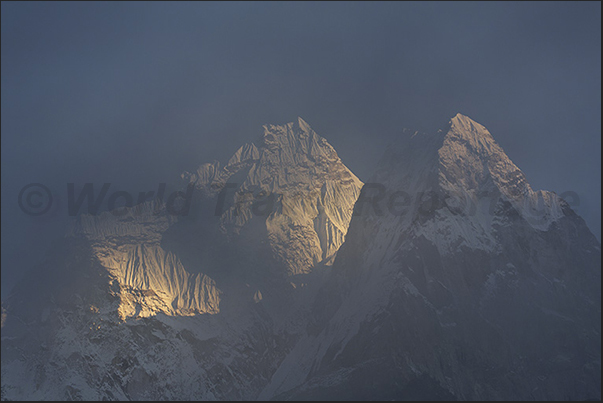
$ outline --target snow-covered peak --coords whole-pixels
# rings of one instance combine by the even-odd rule
[[[535,228],[541,230],[546,230],[552,222],[563,216],[562,207],[563,201],[553,193],[542,191],[535,192],[529,184],[524,174],[510,159],[484,126],[461,114],[457,114],[450,122],[450,127],[443,140],[442,146],[438,151],[440,166],[440,184],[449,194],[470,196],[475,199],[480,195],[486,195],[492,203],[500,196],[505,201],[510,202],[517,211]]]
[[[297,120],[297,126],[301,129],[299,130],[308,131],[312,130],[309,125],[305,120],[300,117],[298,117]]]
[[[308,123],[299,116],[296,120],[285,124],[267,124],[263,125],[264,132],[264,136],[272,134],[273,135],[285,134],[289,133],[303,136],[315,133]]]
[[[445,133],[438,153],[440,168],[445,184],[462,187],[467,190],[493,190],[493,185],[503,189],[509,185],[520,186],[514,193],[525,193],[525,187],[529,187],[522,172],[515,166],[485,127],[466,116],[458,114],[449,121],[450,127]],[[514,184],[508,183],[510,178],[516,179]]]
[[[272,161],[281,164],[298,164],[306,157],[313,161],[320,162],[326,160],[338,160],[337,154],[333,148],[325,139],[320,136],[302,119],[298,117],[297,121],[288,123],[283,125],[276,125],[268,124],[263,126],[264,132],[261,141],[255,146],[266,149],[265,156],[272,160],[276,157],[279,161]]]
[[[208,197],[215,197],[228,188],[227,209],[222,216],[223,227],[227,232],[237,233],[254,219],[253,206],[257,198],[274,197],[274,209],[264,218],[274,251],[288,268],[289,273],[306,272],[317,263],[330,261],[343,241],[351,216],[356,199],[363,184],[342,162],[333,147],[301,118],[293,122],[280,125],[267,124],[263,126],[263,134],[257,142],[246,144],[237,151],[224,166],[216,162],[201,165],[195,173],[182,174]]]
[[[243,191],[262,189],[267,192],[278,193],[285,191],[307,191],[320,188],[329,180],[344,184],[352,184],[357,187],[361,187],[362,183],[341,161],[334,148],[322,137],[317,134],[301,117],[296,121],[280,125],[267,124],[263,126],[263,134],[258,140],[241,146],[224,166],[217,161],[203,164],[194,172],[183,172],[182,177],[192,183],[204,193],[213,196],[217,195],[230,180],[237,174],[237,180]]]
[[[488,130],[482,125],[478,123],[469,117],[458,112],[455,116],[450,119],[451,125],[467,131],[474,130],[489,134]]]
[[[446,128],[435,133],[424,133],[405,131],[386,153],[380,164],[380,168],[370,181],[382,184],[392,193],[402,191],[409,195],[413,203],[408,213],[398,220],[392,220],[391,225],[401,226],[417,235],[423,235],[434,242],[443,251],[456,250],[459,244],[473,248],[491,250],[497,247],[494,227],[500,223],[495,211],[507,203],[536,230],[546,231],[553,222],[564,216],[564,201],[552,192],[532,190],[524,174],[510,159],[484,126],[461,114],[457,114],[449,122]],[[435,201],[424,204],[425,194]],[[434,213],[431,219],[426,220],[425,212]]]
[[[449,121],[450,127],[446,135],[446,137],[456,141],[466,142],[467,146],[470,147],[472,152],[487,155],[496,152],[502,152],[502,149],[498,146],[490,133],[485,127],[466,116],[459,113]]]

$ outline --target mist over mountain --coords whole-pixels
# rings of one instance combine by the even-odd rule
[[[162,200],[152,200],[128,209],[125,213],[106,212],[80,215],[75,219],[62,240],[55,244],[47,260],[19,283],[3,304],[8,313],[2,331],[2,397],[10,399],[254,399],[300,334],[309,313],[310,302],[342,245],[362,183],[341,161],[332,146],[301,119],[285,125],[265,125],[262,137],[239,148],[226,163],[204,163],[193,173],[182,173],[183,181],[194,189],[189,213],[176,217]]]
[[[243,145],[226,161],[205,163],[181,175],[182,196],[191,193],[187,214],[176,214],[165,200],[154,199],[122,211],[79,215],[50,250],[45,262],[31,270],[3,302],[2,349],[2,399],[137,399],[307,399],[348,400],[482,399],[579,400],[600,398],[601,360],[601,244],[567,202],[552,192],[533,190],[522,171],[511,161],[484,126],[459,113],[434,132],[403,131],[384,154],[371,178],[363,184],[344,164],[333,147],[301,118],[285,125],[264,125],[262,134]]]
[[[167,183],[166,195],[178,189],[181,172],[196,170],[198,163],[218,160],[225,164],[237,148],[261,135],[263,123],[282,124],[302,115],[316,131],[324,135],[356,176],[365,183],[372,175],[384,149],[399,136],[402,127],[431,133],[459,111],[486,125],[535,188],[576,194],[565,199],[600,240],[601,220],[601,2],[365,2],[207,3],[143,3],[1,2],[2,115],[1,125],[2,293],[3,300],[29,267],[43,261],[54,234],[63,233],[68,223],[66,185],[94,183],[97,190],[105,183],[111,183],[110,193],[119,190],[134,193],[159,189],[158,184]],[[52,191],[53,207],[43,216],[30,217],[19,208],[18,194],[29,183],[42,183]]]

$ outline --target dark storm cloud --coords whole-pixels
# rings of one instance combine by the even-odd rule
[[[133,192],[155,189],[160,182],[175,183],[182,170],[193,169],[198,163],[227,158],[243,143],[255,139],[264,123],[284,123],[301,116],[333,144],[345,163],[363,180],[367,180],[386,145],[405,127],[434,131],[459,111],[485,125],[536,189],[577,192],[581,202],[577,210],[600,239],[601,99],[601,3],[507,3],[176,3],[2,3],[2,292],[37,258],[63,223],[66,215],[59,212],[40,218],[23,216],[16,201],[20,188],[29,182],[41,182],[64,195],[67,182],[110,183]]]

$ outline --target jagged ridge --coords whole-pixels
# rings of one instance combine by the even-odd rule
[[[330,264],[345,237],[355,202],[363,183],[342,163],[335,150],[326,140],[315,133],[303,119],[298,118],[297,122],[280,125],[265,125],[263,135],[257,143],[250,143],[241,147],[223,168],[217,162],[200,166],[196,173],[184,173],[184,177],[205,193],[215,197],[222,191],[228,191],[233,200],[221,217],[225,231],[237,233],[252,219],[254,201],[274,197],[274,207],[265,218],[270,245],[277,260],[286,267],[288,276],[309,272],[319,263]],[[234,189],[224,189],[228,182],[236,184]]]

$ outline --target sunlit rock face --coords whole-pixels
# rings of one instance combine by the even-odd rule
[[[97,216],[87,215],[80,216],[67,233],[67,237],[80,237],[89,241],[96,258],[107,269],[112,282],[118,289],[114,292],[120,301],[118,312],[123,320],[130,317],[148,317],[160,312],[171,315],[190,315],[208,313],[215,313],[219,312],[220,291],[213,280],[202,273],[191,273],[186,270],[177,255],[161,247],[162,234],[176,221],[176,217],[168,213],[163,205],[156,201],[142,204],[127,210],[126,214],[116,215],[108,211]]]
[[[363,183],[344,165],[331,145],[312,130],[306,122],[299,118],[296,122],[283,125],[264,125],[264,133],[258,141],[241,147],[223,167],[219,162],[201,165],[196,172],[183,175],[206,195],[217,198],[222,195],[225,201],[221,215],[221,225],[226,232],[238,235],[254,218],[264,221],[269,245],[275,258],[285,269],[286,276],[308,273],[319,263],[330,264],[343,241],[351,218],[353,207]]]
[[[328,142],[317,134],[301,119],[282,126],[267,125],[259,139],[240,148],[226,164],[204,164],[194,173],[185,173],[183,188],[192,183],[194,189],[189,214],[175,216],[164,202],[154,200],[116,212],[79,216],[42,266],[35,269],[3,305],[8,313],[2,327],[2,399],[173,399],[177,400],[254,399],[266,384],[287,352],[291,349],[305,323],[315,292],[342,245],[362,183],[347,169]]]
[[[376,174],[367,182],[384,184],[387,192],[379,215],[369,203],[360,203],[371,189],[366,185],[360,197],[344,245],[340,249],[329,280],[319,294],[307,332],[279,368],[260,397],[303,399],[437,400],[441,399],[512,400],[576,400],[601,398],[601,245],[567,203],[552,192],[533,192],[522,172],[513,164],[483,126],[462,115],[457,115],[440,131],[434,134],[407,132],[387,151]],[[411,197],[393,212],[386,211],[388,196],[402,190]]]

